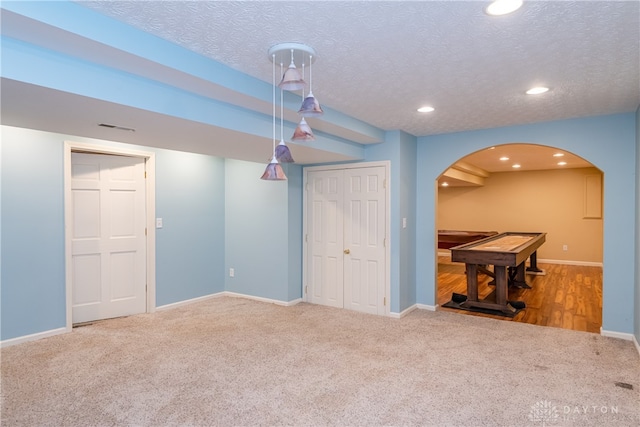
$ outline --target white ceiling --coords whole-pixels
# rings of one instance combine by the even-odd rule
[[[271,63],[266,52],[274,44],[292,41],[306,43],[318,52],[313,68],[313,92],[323,105],[385,130],[400,130],[420,136],[634,111],[640,103],[640,3],[636,1],[525,1],[524,7],[509,16],[491,17],[482,12],[488,1],[293,1],[114,1],[78,2],[109,16],[208,57],[261,80],[271,82]],[[20,122],[20,111],[12,111],[14,100],[6,98],[3,85],[3,113],[12,118],[8,124]],[[341,160],[310,149],[302,156],[303,162]],[[544,95],[526,96],[524,91],[535,85],[548,85],[552,90]],[[478,158],[488,170],[496,170],[504,164]],[[432,105],[436,110],[425,115],[415,111],[421,105]],[[247,140],[245,158],[254,160],[249,153],[251,142]],[[228,157],[243,158],[243,153],[230,153]]]

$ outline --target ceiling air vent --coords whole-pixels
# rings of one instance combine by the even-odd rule
[[[135,132],[135,129],[131,128],[125,127],[109,124],[103,123],[101,123],[97,126],[103,127],[120,130],[126,131]]]

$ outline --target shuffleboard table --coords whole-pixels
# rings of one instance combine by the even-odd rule
[[[449,249],[453,247],[472,242],[496,235],[499,233],[495,231],[472,231],[450,230],[438,230],[438,249]]]
[[[502,314],[512,316],[525,306],[523,302],[508,302],[508,287],[510,279],[508,272],[508,268],[514,269],[514,281],[525,283],[525,262],[531,256],[533,262],[537,250],[545,241],[546,233],[516,232],[506,232],[469,243],[457,246],[451,248],[451,261],[456,262],[463,262],[466,266],[467,294],[464,300],[456,302],[460,308],[482,311],[494,311],[498,314]],[[478,300],[478,273],[488,265],[494,265],[493,274],[495,278],[495,301]]]

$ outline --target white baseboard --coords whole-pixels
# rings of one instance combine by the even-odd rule
[[[573,265],[584,266],[599,267],[603,267],[603,263],[601,262],[580,261],[572,260],[564,260],[542,259],[538,259],[537,262],[541,263],[556,264]]]
[[[634,341],[635,339],[634,335],[630,333],[626,333],[611,331],[603,330],[601,326],[600,331],[601,336],[616,338],[629,341]]]
[[[51,330],[18,337],[1,341],[0,342],[0,348],[8,347],[14,345],[37,340],[69,332],[66,327]]]
[[[217,292],[219,293],[211,294],[207,295],[177,302],[164,305],[156,307],[156,311],[166,310],[198,302],[206,300],[213,298],[224,296],[224,292]]]
[[[405,316],[411,312],[416,309],[431,311],[436,311],[438,307],[438,305],[432,306],[434,305],[418,304],[414,304],[406,309],[399,313],[391,312],[389,313],[389,317],[396,318],[401,318]]]
[[[420,304],[416,304],[417,308],[420,309],[430,311],[437,311],[437,308],[440,306],[438,305],[432,305]]]
[[[174,308],[214,298],[226,296],[244,298],[284,306],[292,306],[297,304],[303,300],[300,298],[290,301],[285,301],[277,300],[244,294],[227,291],[222,291],[217,293],[182,301],[161,306],[156,308],[156,310],[162,310]]]
[[[417,308],[417,304],[415,304],[398,313],[396,312],[391,312],[389,313],[389,317],[399,319],[405,316]]]
[[[220,293],[220,295],[225,296],[237,297],[249,299],[283,306],[292,306],[302,302],[301,298],[289,301],[284,301],[255,296],[244,294],[226,291]]]

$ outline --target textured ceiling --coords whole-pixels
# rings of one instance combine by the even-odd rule
[[[271,65],[266,51],[274,44],[291,41],[306,43],[316,49],[317,57],[313,69],[313,92],[322,104],[386,130],[401,130],[419,136],[521,124],[560,119],[634,111],[640,103],[640,2],[594,1],[526,1],[521,9],[507,16],[493,17],[484,14],[485,1],[364,2],[358,1],[255,2],[203,1],[115,1],[79,2],[95,10],[223,63],[264,81],[271,81]],[[552,90],[545,95],[525,96],[524,91],[535,85],[548,85]],[[415,110],[424,104],[437,108],[433,113],[421,114]]]

